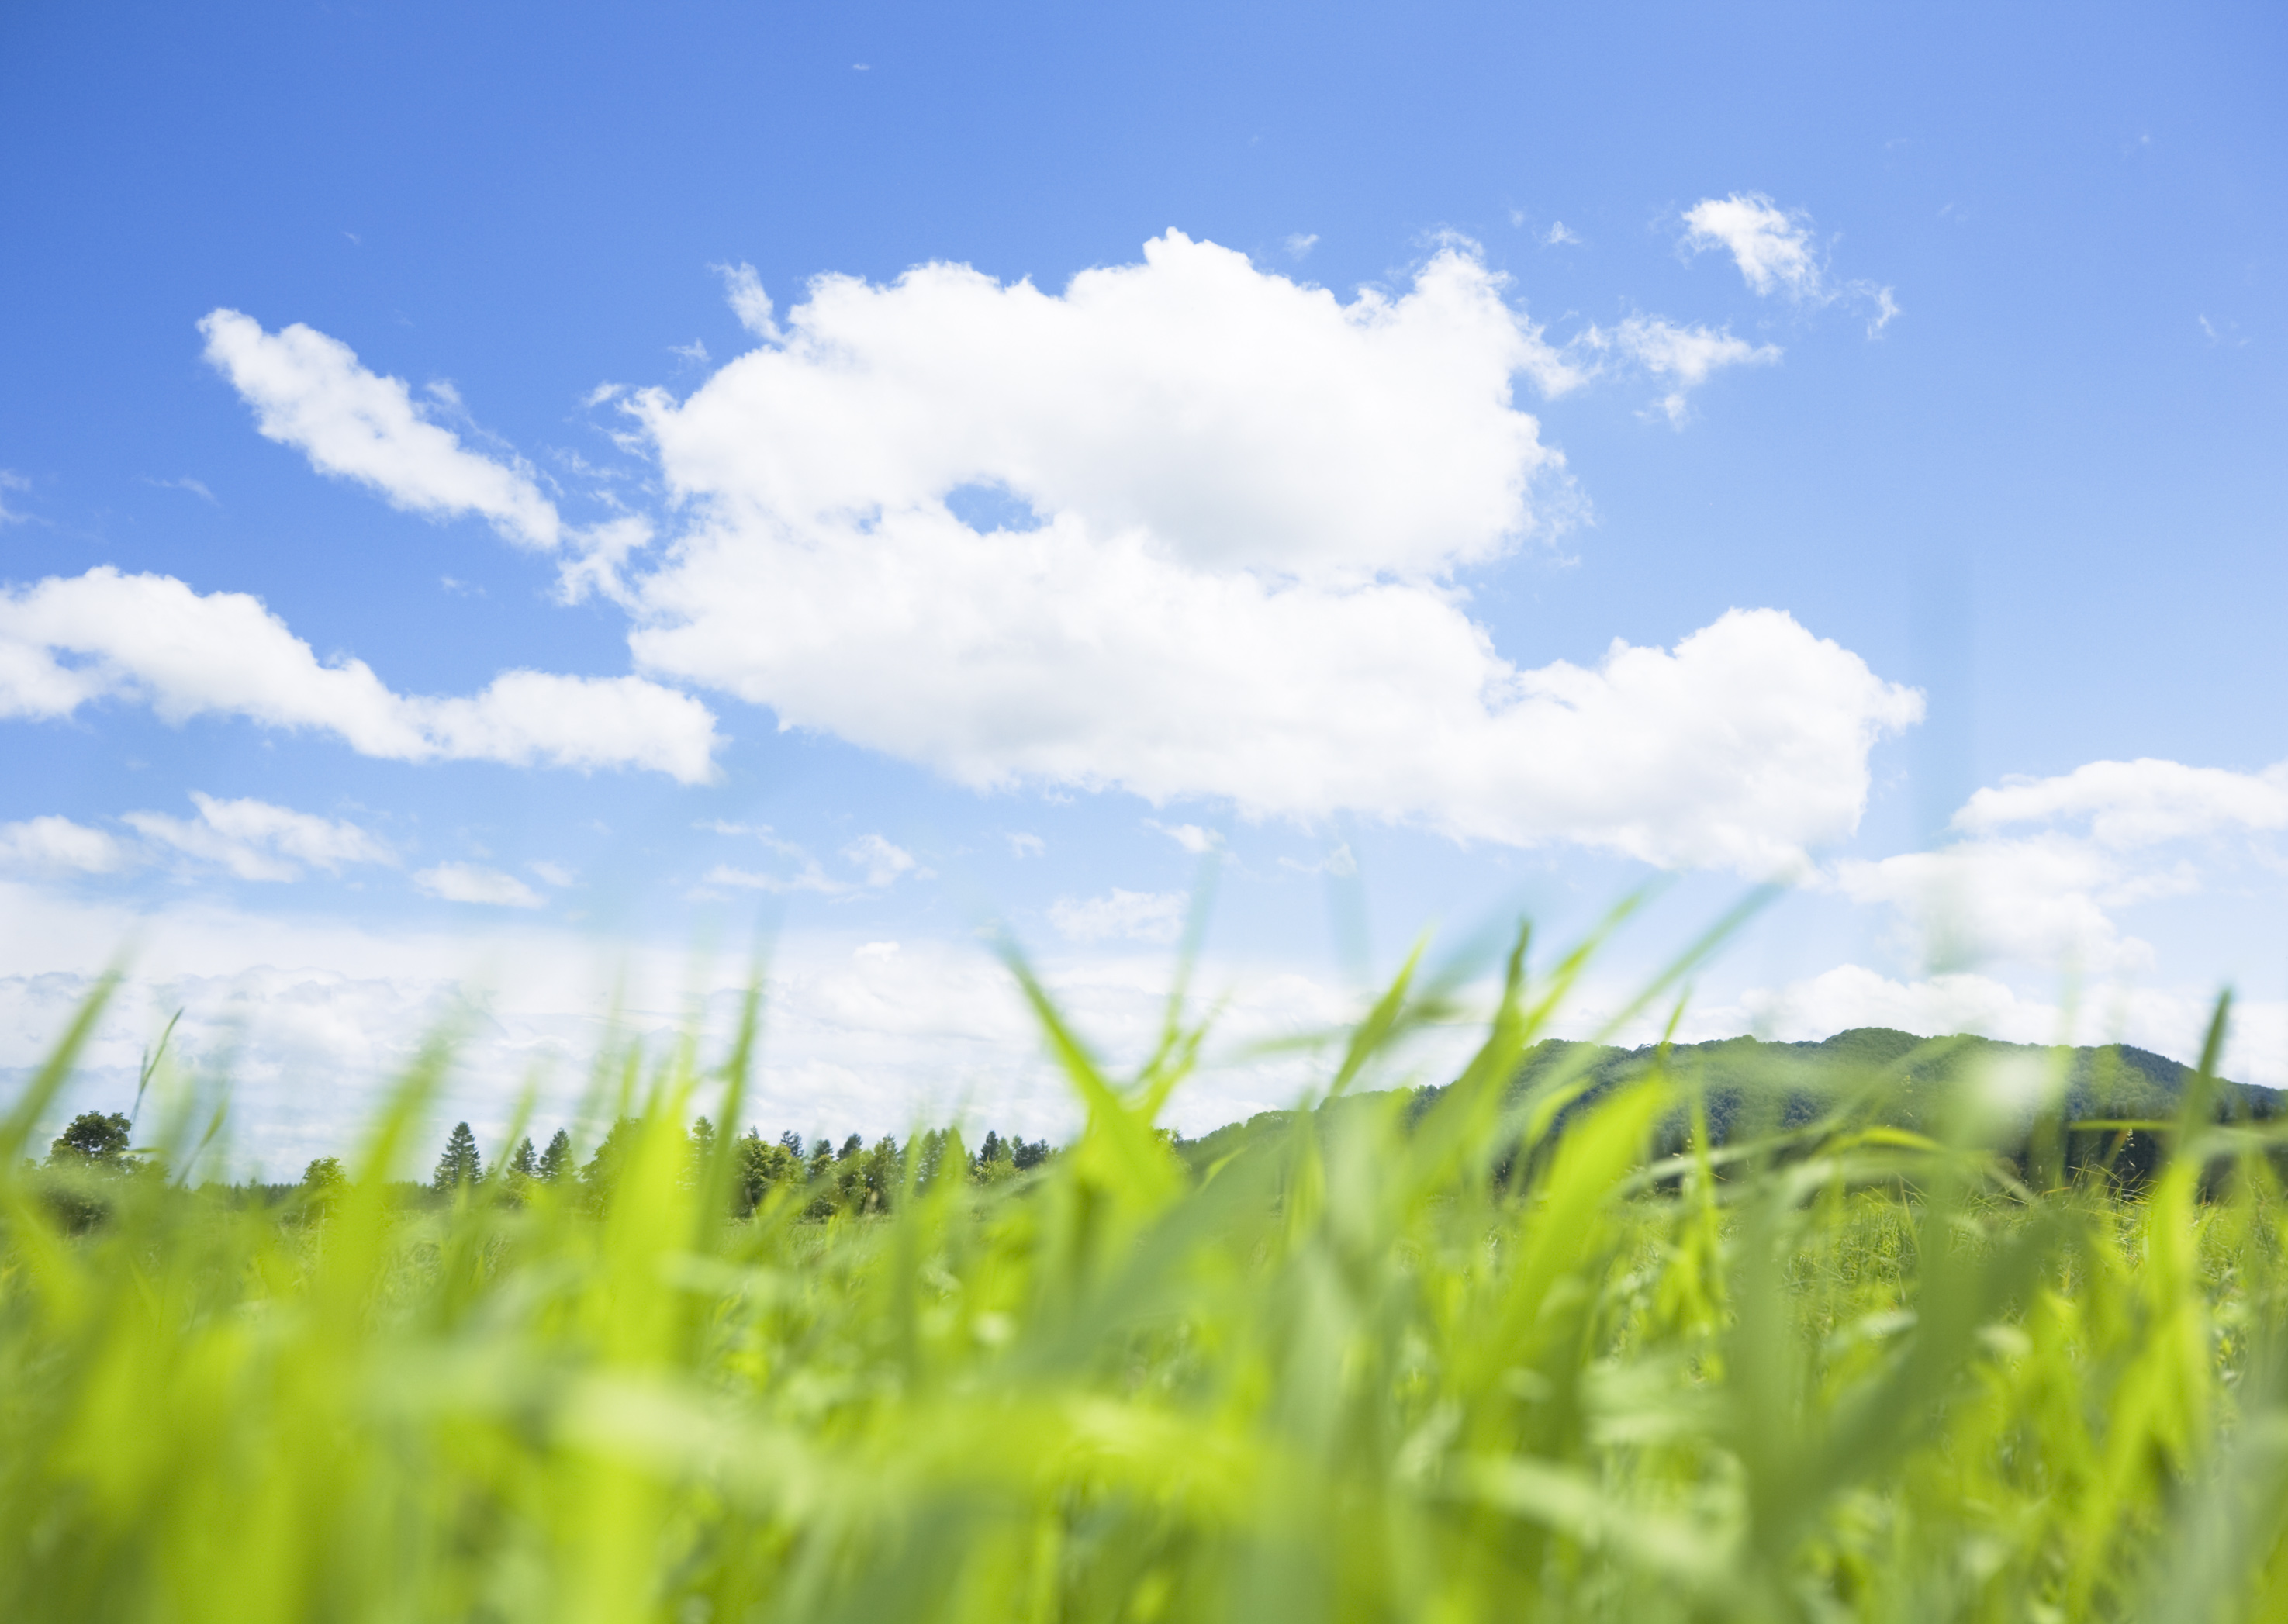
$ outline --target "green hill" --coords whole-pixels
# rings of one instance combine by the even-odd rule
[[[1927,1040],[1894,1028],[1854,1028],[1817,1042],[1772,1042],[1746,1036],[1671,1047],[1667,1065],[1679,1080],[1703,1090],[1712,1137],[1720,1145],[1742,1126],[1784,1129],[1812,1123],[1855,1101],[1867,1118],[1909,1129],[1936,1128],[1938,1114],[1971,1086],[1984,1089],[1996,1114],[2023,1135],[2054,1066],[2064,1066],[2064,1111],[2069,1121],[2166,1120],[2173,1117],[2194,1068],[2149,1050],[2121,1044],[2062,1049],[1961,1035]],[[1590,1079],[1584,1103],[1646,1073],[1656,1062],[1656,1045],[1633,1049],[1547,1039],[1529,1051],[1513,1086],[1521,1092],[1578,1067]],[[1291,1119],[1292,1112],[1267,1112],[1183,1144],[1188,1161],[1204,1167],[1256,1133]],[[2220,1087],[2220,1110],[2260,1120],[2288,1114],[2288,1093],[2227,1081]],[[2078,1134],[2077,1159],[2125,1151],[2124,1171],[2141,1169],[2153,1149],[2147,1136],[2132,1134],[2125,1146],[2108,1146],[2111,1134]],[[1417,1090],[1417,1110],[1426,1109],[1443,1089],[1433,1087]],[[1681,1112],[1670,1123],[1668,1137],[1681,1145],[1684,1127]]]
[[[1894,1028],[1851,1029],[1818,1042],[1776,1042],[1744,1037],[1672,1046],[1668,1062],[1674,1073],[1705,1089],[1713,1113],[1776,1102],[1784,1123],[1811,1120],[1850,1096],[1866,1094],[1880,1101],[1879,1114],[1901,1126],[1922,1126],[1933,1106],[1975,1082],[2005,1099],[2022,1095],[2030,1119],[2039,1082],[2062,1064],[2066,1073],[2065,1108],[2069,1119],[2155,1119],[2173,1116],[2194,1068],[2148,1050],[2120,1043],[2062,1050],[1964,1035],[1927,1040]],[[1594,1094],[1643,1073],[1654,1064],[1656,1049],[1590,1046],[1554,1040],[1535,1046],[1520,1074],[1521,1087],[1585,1061]],[[2260,1118],[2276,1114],[2284,1100],[2278,1090],[2226,1081],[2220,1091],[2227,1105]]]

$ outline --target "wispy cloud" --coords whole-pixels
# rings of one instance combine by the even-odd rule
[[[1800,305],[1825,305],[1847,298],[1872,306],[1868,336],[1879,334],[1900,312],[1892,288],[1864,280],[1835,281],[1830,273],[1825,249],[1814,238],[1808,212],[1782,210],[1768,196],[1757,193],[1735,193],[1722,198],[1703,199],[1683,215],[1686,233],[1680,246],[1689,255],[1719,250],[1728,251],[1749,289],[1760,297],[1783,296]]]
[[[186,856],[220,866],[240,879],[280,883],[301,878],[305,865],[336,873],[352,864],[394,865],[398,855],[387,844],[359,826],[248,798],[225,800],[195,791],[190,796],[200,815],[192,820],[147,811],[129,812],[121,820],[145,837]]]
[[[1728,333],[1699,325],[1681,326],[1656,317],[1630,316],[1610,330],[1592,326],[1576,343],[1592,351],[1608,353],[1642,369],[1670,386],[1656,408],[1672,426],[1681,428],[1689,416],[1688,394],[1717,370],[1734,366],[1776,364],[1783,353],[1776,345],[1752,345]]]
[[[1279,860],[1281,866],[1299,873],[1327,875],[1338,878],[1348,878],[1355,875],[1357,869],[1355,859],[1347,842],[1337,844],[1315,862],[1306,862],[1283,856]]]
[[[1051,923],[1068,939],[1083,944],[1120,939],[1162,944],[1174,942],[1181,933],[1189,901],[1182,893],[1144,893],[1116,888],[1102,896],[1085,899],[1061,898],[1050,908]]]
[[[143,476],[140,482],[157,488],[181,490],[193,495],[212,505],[219,505],[217,498],[204,483],[194,478],[163,479]]]
[[[451,902],[531,909],[545,907],[545,899],[521,881],[499,870],[466,862],[444,862],[413,875],[415,885],[425,893]]]
[[[401,509],[440,519],[471,513],[485,518],[504,535],[529,546],[553,548],[565,529],[554,505],[538,488],[528,466],[495,460],[466,449],[453,432],[433,421],[402,380],[369,372],[347,345],[298,322],[273,334],[238,311],[219,307],[200,321],[208,359],[255,411],[258,429],[265,437],[300,450],[321,472],[363,484]],[[449,385],[433,384],[426,392],[441,407],[457,411],[461,401]]]
[[[918,878],[932,877],[910,853],[878,834],[864,835],[843,847],[838,856],[858,873],[849,879],[834,876],[804,846],[778,836],[770,827],[716,820],[697,826],[715,833],[756,839],[771,851],[799,865],[793,873],[761,872],[720,863],[709,870],[702,883],[760,891],[774,894],[813,893],[826,896],[846,896],[870,891],[886,891],[909,874]]]

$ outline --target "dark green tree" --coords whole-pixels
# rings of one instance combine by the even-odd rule
[[[574,1169],[574,1159],[571,1143],[568,1131],[560,1128],[550,1140],[540,1159],[538,1175],[542,1180],[553,1184],[560,1181]]]
[[[540,1161],[529,1136],[520,1139],[508,1166],[509,1173],[522,1180],[535,1180],[540,1176]]]
[[[851,1133],[844,1142],[836,1156],[838,1161],[846,1161],[860,1154],[864,1150],[864,1143],[861,1135]]]
[[[121,1168],[128,1165],[131,1123],[125,1114],[89,1112],[79,1114],[51,1145],[50,1165]]]
[[[441,1192],[449,1192],[460,1187],[473,1185],[481,1179],[481,1160],[470,1124],[461,1121],[453,1128],[433,1173],[432,1188]]]
[[[1011,1144],[1000,1138],[996,1131],[989,1129],[975,1159],[972,1176],[980,1183],[997,1183],[1014,1176],[1016,1170]]]

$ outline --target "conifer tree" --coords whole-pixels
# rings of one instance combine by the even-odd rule
[[[461,1186],[476,1184],[481,1178],[481,1156],[469,1123],[463,1121],[455,1126],[437,1165],[433,1179],[433,1188],[441,1192],[449,1192]]]
[[[540,1160],[538,1176],[543,1180],[551,1184],[560,1182],[573,1168],[575,1160],[568,1130],[559,1129],[551,1139]]]
[[[526,1136],[520,1142],[509,1165],[510,1173],[523,1180],[536,1179],[540,1175],[540,1164],[530,1137]]]

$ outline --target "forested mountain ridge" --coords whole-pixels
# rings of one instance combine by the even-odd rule
[[[2121,1043],[2070,1048],[2008,1042],[1966,1034],[1927,1039],[1897,1029],[1862,1026],[1816,1041],[1783,1042],[1745,1036],[1669,1046],[1665,1064],[1673,1078],[1704,1098],[1712,1139],[1720,1144],[1745,1121],[1779,1129],[1809,1124],[1856,1100],[1867,1117],[1906,1129],[1934,1127],[1934,1110],[1975,1080],[2013,1100],[2027,1125],[2054,1066],[2064,1067],[2063,1113],[2068,1121],[2165,1121],[2173,1117],[2195,1068],[2149,1050]],[[1558,1076],[1587,1079],[1582,1104],[1650,1072],[1660,1060],[1660,1045],[1628,1048],[1551,1038],[1529,1049],[1512,1088],[1520,1094]],[[1188,1161],[1204,1167],[1266,1128],[1291,1120],[1293,1112],[1273,1110],[1181,1143]],[[2262,1120],[2288,1114],[2288,1092],[2227,1080],[2218,1085],[2220,1112]],[[1439,1084],[1413,1090],[1418,1114],[1446,1090]],[[1684,1118],[1679,1112],[1666,1137],[1679,1137]]]
[[[2165,1119],[2173,1115],[2194,1067],[2125,1043],[2071,1048],[2008,1042],[1966,1034],[1928,1039],[1892,1028],[1863,1026],[1817,1041],[1781,1042],[1743,1037],[1670,1046],[1667,1063],[1672,1073],[1718,1098],[1779,1095],[1790,1103],[1787,1117],[1819,1113],[1843,1096],[1873,1088],[1882,1092],[1887,1115],[1906,1126],[1920,1121],[1925,1108],[1974,1078],[2033,1094],[2037,1081],[2062,1062],[2065,1072],[2064,1113],[2069,1120]],[[1593,1093],[1649,1071],[1658,1055],[1658,1045],[1630,1049],[1598,1045],[1589,1066]],[[1579,1062],[1582,1044],[1551,1039],[1531,1050],[1519,1076],[1523,1087]],[[2288,1102],[2280,1090],[2226,1081],[2220,1083],[2220,1099],[2259,1119],[2279,1114]]]

